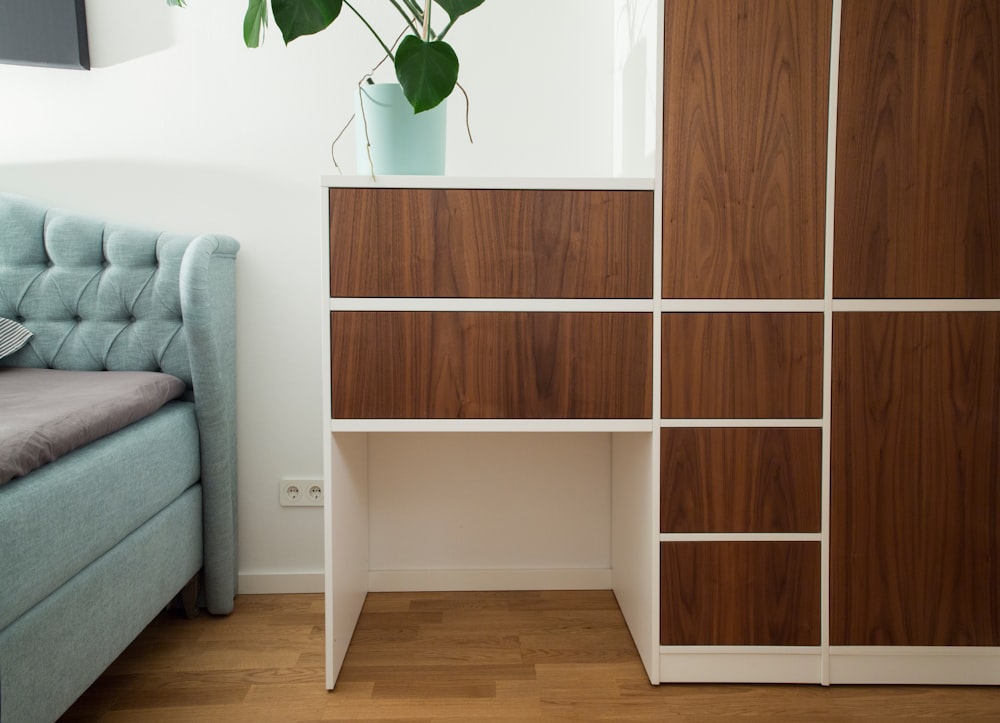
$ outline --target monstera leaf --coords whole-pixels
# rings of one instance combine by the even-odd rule
[[[458,57],[450,45],[443,41],[425,41],[414,35],[408,35],[400,44],[395,57],[396,74],[405,96],[417,113],[434,108],[451,93],[457,82],[459,66]]]
[[[485,0],[435,0],[436,4],[443,8],[448,14],[452,22],[461,16],[482,5]]]
[[[266,28],[268,16],[267,11],[267,0],[249,0],[248,8],[244,18],[243,33],[245,43],[248,48],[255,48],[259,47],[262,30]]]
[[[411,34],[403,39],[395,53],[353,4],[347,2],[348,6],[394,61],[397,78],[406,97],[417,113],[436,107],[452,92],[457,83],[459,64],[455,51],[443,39],[457,19],[482,5],[486,0],[431,0],[448,15],[449,21],[441,33],[425,27],[427,39]],[[262,34],[268,24],[269,8],[286,44],[301,36],[315,34],[326,28],[338,18],[347,0],[249,0],[243,26],[244,41],[248,47],[255,48],[260,45]],[[389,1],[406,18],[410,28],[416,31],[425,18],[419,0]],[[166,0],[168,5],[183,6],[187,0]],[[423,6],[429,13],[429,0]]]
[[[342,8],[343,0],[272,0],[271,8],[286,45],[297,37],[316,33],[328,27],[338,16]],[[262,31],[268,26],[268,0],[249,0],[243,24],[243,35],[246,46],[250,48],[259,47]]]

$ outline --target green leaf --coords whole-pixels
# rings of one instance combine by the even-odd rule
[[[281,30],[283,38],[286,44],[301,36],[317,33],[330,25],[338,16],[342,8],[343,0],[272,0],[271,5],[275,21]]]
[[[243,31],[243,35],[245,43],[248,48],[258,48],[262,31],[267,25],[267,5],[266,0],[249,0],[248,8],[244,18]]]
[[[459,66],[457,55],[450,45],[443,41],[425,41],[414,35],[408,35],[400,44],[395,57],[396,74],[406,97],[417,113],[434,108],[451,93],[457,82]]]
[[[185,0],[167,0],[167,6],[184,7],[185,5]]]
[[[459,17],[482,5],[485,0],[435,0],[436,4],[443,8],[448,14],[453,23]]]

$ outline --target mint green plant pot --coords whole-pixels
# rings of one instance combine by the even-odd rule
[[[376,175],[443,175],[445,170],[446,123],[446,100],[433,109],[417,114],[406,99],[400,86],[394,82],[373,84],[362,84],[355,98],[356,173],[361,174],[372,172]],[[366,146],[370,142],[371,165]]]

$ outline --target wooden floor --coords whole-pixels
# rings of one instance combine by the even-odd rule
[[[325,692],[323,668],[323,601],[320,595],[239,596],[234,614],[226,618],[201,617],[188,621],[171,614],[162,614],[61,719],[62,723],[201,723],[270,723],[345,720],[463,721],[467,720],[702,721],[734,717],[796,721],[947,719],[965,721],[1000,721],[1000,689],[984,687],[786,686],[736,685],[649,685],[611,592],[422,593],[370,594],[335,692]]]

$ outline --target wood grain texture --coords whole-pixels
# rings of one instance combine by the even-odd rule
[[[661,500],[660,531],[684,533],[705,532],[820,532],[821,492],[821,430],[817,428],[671,428],[661,430]]]
[[[843,15],[836,177],[834,284],[836,297],[1000,297],[1000,4],[992,0],[896,0],[890,1],[844,0]]]
[[[662,418],[818,418],[822,416],[822,313],[664,313],[662,317]]]
[[[331,297],[652,298],[653,195],[652,191],[528,190],[330,189]]]
[[[820,544],[815,542],[661,542],[661,596],[660,637],[662,645],[820,645]]]
[[[650,418],[652,404],[651,313],[450,312],[336,312],[331,314],[332,376],[332,410],[336,418]]]
[[[690,298],[821,298],[823,294],[824,232],[831,0],[672,0],[665,5],[663,220],[663,296]]]
[[[838,645],[1000,645],[1000,338],[1000,313],[839,313],[834,317],[831,489],[831,642]]]
[[[1000,686],[980,686],[650,685],[611,591],[456,592],[374,593],[368,596],[335,691],[325,691],[323,668],[323,595],[238,595],[233,615],[223,617],[203,615],[191,621],[171,612],[161,614],[61,719],[59,723],[305,723],[317,721],[605,721],[700,721],[736,718],[758,721],[927,720],[995,721],[1000,705]],[[526,661],[507,663],[512,645],[486,642],[522,638]]]

